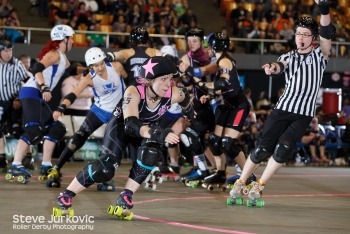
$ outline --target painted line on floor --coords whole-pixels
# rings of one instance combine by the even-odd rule
[[[188,228],[193,229],[208,231],[212,231],[222,233],[241,234],[252,234],[254,233],[231,230],[224,229],[214,228],[203,226],[193,225],[182,223],[174,222],[165,220],[155,219],[147,217],[136,215],[134,215],[133,218],[149,221],[159,223],[171,225]]]

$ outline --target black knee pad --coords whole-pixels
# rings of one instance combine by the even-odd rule
[[[139,184],[142,184],[146,178],[152,170],[155,167],[145,167],[144,165],[140,165],[140,163],[141,162],[138,161],[134,162],[133,167],[130,169],[129,178],[133,180]]]
[[[256,164],[258,164],[262,161],[268,158],[271,154],[271,153],[262,146],[259,146],[253,150],[250,156],[251,161]]]
[[[68,141],[67,143],[67,147],[72,151],[75,151],[79,149],[83,146],[87,139],[89,135],[88,133],[84,132],[83,132],[79,130],[79,131],[74,134]]]
[[[146,142],[146,143],[140,146],[137,151],[137,159],[141,165],[143,165],[147,167],[154,167],[159,161],[162,156],[162,151],[161,147],[158,143],[150,142]]]
[[[66,133],[66,129],[64,125],[64,124],[59,121],[55,121],[50,127],[48,130],[48,133],[46,137],[45,135],[45,139],[47,139],[54,142],[60,141],[65,135]]]
[[[214,133],[210,133],[209,135],[208,142],[208,146],[211,150],[215,156],[220,156],[222,154],[221,145],[221,137],[216,136]]]
[[[221,143],[221,148],[222,152],[226,154],[226,156],[227,156],[233,159],[236,157],[237,157],[241,150],[240,147],[238,147],[236,143],[237,141],[237,139],[234,139],[230,137],[226,137],[226,136],[222,138]]]
[[[200,137],[197,133],[196,131],[191,128],[187,127],[183,133],[180,136],[181,141],[184,146],[191,151],[193,155],[197,155],[203,153],[204,150],[203,149]]]
[[[273,156],[274,160],[278,163],[284,163],[290,158],[290,154],[292,154],[294,149],[295,148],[291,146],[286,144],[278,143],[274,151]]]
[[[39,124],[35,124],[37,125],[25,126],[23,135],[20,138],[24,141],[29,145],[34,145],[39,144],[42,140],[44,136],[43,130]]]
[[[116,168],[119,166],[117,162],[112,158],[108,157],[103,157],[86,166],[76,177],[80,184],[87,188],[88,187],[95,183],[101,183],[106,182],[112,179],[114,176]]]

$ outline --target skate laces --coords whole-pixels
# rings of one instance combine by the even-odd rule
[[[72,197],[68,194],[64,193],[60,193],[60,195],[58,197],[59,202],[66,206],[71,206],[72,201]]]
[[[265,183],[259,179],[257,182],[255,181],[252,182],[252,192],[260,193],[264,188]]]
[[[59,177],[59,173],[57,169],[56,168],[53,168],[49,169],[47,173],[48,173],[48,177],[47,175],[48,178],[55,177]]]

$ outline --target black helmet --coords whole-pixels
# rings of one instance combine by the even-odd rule
[[[176,67],[173,61],[170,59],[166,57],[160,56],[155,56],[148,59],[142,64],[140,73],[140,77],[143,78],[150,79],[154,79],[161,76],[169,74],[173,74],[174,75],[178,72]]]
[[[198,28],[192,28],[194,29],[189,29],[191,30],[187,31],[185,37],[187,41],[188,36],[189,37],[199,37],[201,40],[202,42],[204,38],[204,31],[202,29]]]
[[[209,39],[208,45],[212,47],[215,51],[219,52],[221,51],[225,51],[229,49],[230,47],[230,42],[229,38],[226,34],[222,33],[216,33],[212,35],[211,35]]]
[[[311,18],[312,17],[305,16],[300,18],[295,21],[295,30],[298,27],[303,27],[309,29],[314,36],[316,37],[318,34],[318,24],[315,19]]]
[[[10,41],[4,40],[0,40],[0,51],[7,49],[13,48],[13,46]]]
[[[148,41],[149,36],[147,31],[146,28],[142,27],[137,27],[133,29],[132,30],[130,33],[130,42],[140,44],[146,44]]]

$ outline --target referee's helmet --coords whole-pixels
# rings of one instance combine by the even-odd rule
[[[50,34],[52,42],[53,41],[61,41],[66,37],[74,36],[72,35],[75,33],[73,29],[69,26],[67,25],[57,25],[53,27]]]
[[[105,53],[99,48],[97,47],[93,47],[89,49],[88,49],[85,54],[85,61],[87,66],[89,66],[96,63],[100,62],[106,58],[106,57]]]
[[[6,40],[0,40],[0,51],[7,49],[9,49],[13,48],[13,46],[10,41]]]
[[[301,17],[295,21],[295,30],[297,27],[301,27],[309,29],[314,36],[314,38],[316,38],[319,32],[318,24],[315,19],[312,18],[307,16],[303,16],[305,17]]]

